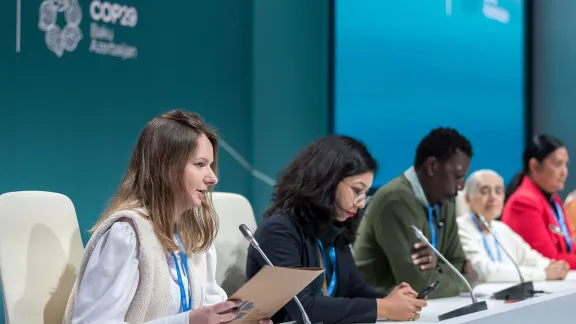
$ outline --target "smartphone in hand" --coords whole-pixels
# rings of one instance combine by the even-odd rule
[[[429,295],[431,293],[439,286],[440,282],[441,281],[437,280],[418,294],[416,298],[419,299],[423,299]]]

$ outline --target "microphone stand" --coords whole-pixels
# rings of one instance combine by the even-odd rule
[[[498,245],[506,255],[511,261],[515,268],[518,273],[521,282],[518,284],[508,288],[504,289],[493,294],[493,298],[497,300],[508,300],[519,301],[534,297],[535,293],[533,282],[526,282],[523,277],[519,267],[507,250],[506,250],[492,230],[488,223],[483,216],[479,215],[478,214],[478,218],[482,224],[486,229],[492,236]]]
[[[262,256],[265,261],[269,266],[273,266],[273,265],[267,256],[260,247],[258,243],[252,233],[245,224],[240,224],[239,229],[246,240],[248,240],[251,246]],[[305,324],[312,324],[310,319],[299,299],[297,296],[295,296],[292,298],[297,305],[301,313],[303,322]],[[314,324],[322,324],[320,321]]]
[[[295,303],[296,303],[302,314],[304,324],[312,324],[307,314],[304,309],[304,308],[299,299],[297,296],[294,296],[293,299]],[[268,265],[273,266],[271,262],[265,254],[261,249],[258,244],[252,244],[252,245],[259,253],[265,260]],[[256,241],[251,241],[254,242]]]
[[[464,282],[467,287],[469,291],[472,302],[472,304],[456,309],[446,313],[442,314],[438,317],[440,322],[441,321],[449,319],[486,310],[488,309],[486,301],[478,301],[476,297],[473,292],[472,288],[464,276],[434,247],[419,229],[416,226],[412,225],[410,226],[418,238],[430,247],[435,253],[449,268],[453,272]]]

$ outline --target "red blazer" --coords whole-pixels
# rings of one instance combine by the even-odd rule
[[[576,244],[572,244],[572,252],[568,252],[567,243],[562,235],[555,234],[549,229],[549,225],[553,224],[561,228],[552,210],[550,204],[545,196],[529,177],[525,176],[521,184],[507,202],[503,210],[502,221],[523,238],[532,248],[540,253],[547,258],[555,260],[564,260],[569,264],[571,269],[576,269]],[[569,224],[566,219],[564,207],[559,197],[554,194],[554,199],[562,209],[568,228],[568,233],[572,232]]]

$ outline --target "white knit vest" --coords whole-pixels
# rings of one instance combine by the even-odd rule
[[[88,261],[98,241],[115,222],[123,218],[132,220],[138,240],[139,282],[132,302],[126,314],[125,321],[132,324],[142,323],[167,316],[172,300],[170,285],[171,277],[168,268],[165,251],[153,230],[151,223],[137,212],[132,210],[123,210],[113,214],[104,221],[92,235],[85,249],[80,269],[69,299],[64,318],[63,324],[71,324],[75,308],[76,296]],[[191,281],[193,300],[200,300],[202,295],[201,289],[195,289],[195,280]],[[189,267],[197,268],[193,263],[189,260]]]

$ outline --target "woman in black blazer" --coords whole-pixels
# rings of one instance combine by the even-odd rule
[[[355,265],[350,248],[354,240],[360,219],[358,215],[364,206],[367,192],[372,184],[377,164],[364,145],[356,140],[345,136],[329,135],[318,140],[303,150],[281,175],[275,189],[271,205],[264,214],[264,218],[256,230],[255,237],[264,252],[275,266],[292,267],[323,267],[326,271],[297,295],[313,323],[320,322],[324,324],[339,323],[374,323],[378,317],[391,320],[413,320],[419,317],[418,313],[427,301],[415,299],[416,293],[404,282],[388,295],[377,292],[365,283]],[[292,300],[271,319],[277,323],[293,320],[301,322],[301,314],[296,304]],[[248,279],[252,277],[266,264],[258,252],[249,247],[246,271]]]

